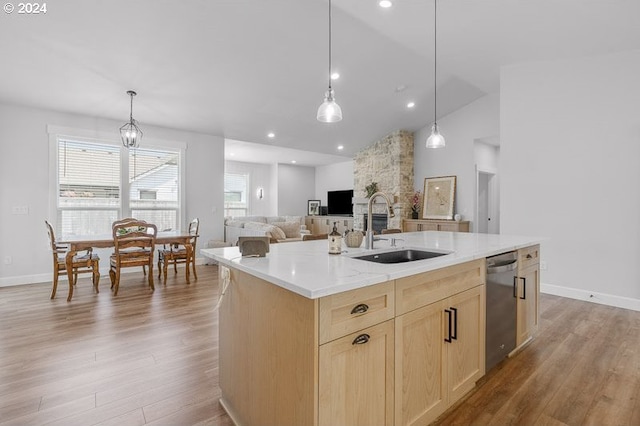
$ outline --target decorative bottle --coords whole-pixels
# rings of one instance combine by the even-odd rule
[[[336,227],[337,222],[334,222],[333,228],[332,232],[328,235],[328,244],[329,248],[328,253],[331,254],[341,254],[342,250],[342,238],[341,234],[337,230],[337,225]]]

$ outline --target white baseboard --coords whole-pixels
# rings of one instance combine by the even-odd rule
[[[636,299],[596,292],[591,292],[586,290],[547,284],[541,283],[540,290],[543,293],[580,300],[611,306],[637,311],[640,311],[640,299]]]
[[[21,285],[51,282],[52,280],[52,271],[51,273],[17,276],[0,278],[0,287],[7,287]],[[106,267],[103,265],[100,269],[100,273],[102,277],[106,276],[108,280],[108,261]],[[207,264],[207,259],[203,257],[196,257],[196,265],[200,265]],[[66,273],[62,273],[59,277],[59,282],[68,282]],[[133,273],[135,272],[134,268],[127,268],[122,270],[122,273]],[[185,264],[179,264],[177,268],[183,268]],[[156,268],[157,265],[153,264]]]

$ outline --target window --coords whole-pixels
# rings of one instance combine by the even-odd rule
[[[154,150],[138,148],[129,151],[129,204],[131,211],[131,216],[156,224],[159,230],[177,229],[179,221],[179,152]]]
[[[235,217],[247,215],[248,207],[248,202],[249,174],[243,174],[225,173],[224,178],[224,212],[225,216],[231,216]]]
[[[140,149],[127,150],[119,145],[78,139],[57,137],[56,142],[57,174],[56,201],[58,234],[70,235],[109,234],[113,221],[125,217],[134,217],[154,223],[161,230],[179,228],[181,208],[180,184],[181,178],[181,151],[177,149]]]
[[[118,146],[97,144],[64,139],[57,142],[58,176],[57,206],[58,210],[57,226],[59,234],[97,234],[110,232],[112,222],[116,220],[119,216],[121,206],[120,163],[120,151]]]

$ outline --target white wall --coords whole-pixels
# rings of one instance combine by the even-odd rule
[[[315,170],[315,199],[321,200],[321,206],[327,206],[327,192],[334,190],[348,190],[354,188],[354,170],[353,161],[348,161],[322,166],[317,166]]]
[[[587,297],[594,295],[595,299],[613,297],[635,299],[635,307],[640,307],[640,193],[640,65],[640,52],[636,51],[599,57],[505,67],[501,73],[501,191],[502,233],[540,236],[550,238],[543,244],[542,259],[549,268],[541,273],[543,283],[573,289]]]
[[[315,195],[315,167],[296,166],[284,164],[278,164],[278,171],[277,175],[278,183],[278,215],[307,215],[307,200],[314,199]]]
[[[0,104],[0,286],[32,282],[40,282],[52,280],[52,261],[48,246],[44,220],[49,218],[49,137],[46,125],[69,127],[104,133],[113,133],[115,140],[119,140],[118,130],[122,123],[110,120],[31,108]],[[197,215],[200,219],[200,237],[198,245],[202,248],[209,239],[223,239],[223,174],[224,140],[220,137],[142,125],[146,138],[169,141],[176,141],[186,144],[186,207],[184,222]],[[29,215],[12,215],[12,206],[28,206]],[[4,265],[5,256],[12,256],[12,264]],[[100,268],[109,263],[107,252]]]
[[[277,192],[274,194],[272,180],[272,169],[276,166],[271,164],[247,163],[245,162],[225,161],[225,171],[231,173],[245,173],[250,175],[250,186],[248,195],[249,199],[249,205],[248,216],[272,216],[277,214]],[[257,199],[257,190],[260,186],[264,189],[264,195],[262,199]]]
[[[431,131],[431,123],[414,133],[414,189],[424,191],[424,179],[430,177],[449,176],[453,175],[457,176],[456,201],[455,212],[461,214],[464,220],[475,221],[475,200],[476,184],[474,150],[474,141],[477,139],[494,137],[499,134],[499,97],[496,93],[483,97],[455,112],[438,120],[439,128],[446,141],[446,147],[442,149],[425,149],[425,143]]]
[[[493,170],[498,171],[499,163],[499,147],[485,143],[481,141],[474,141],[474,155],[475,163],[479,168],[484,169],[489,169]]]

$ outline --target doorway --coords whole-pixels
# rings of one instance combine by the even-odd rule
[[[500,229],[499,220],[499,211],[498,180],[497,172],[495,170],[483,169],[476,165],[477,190],[476,203],[477,233],[498,234]]]

